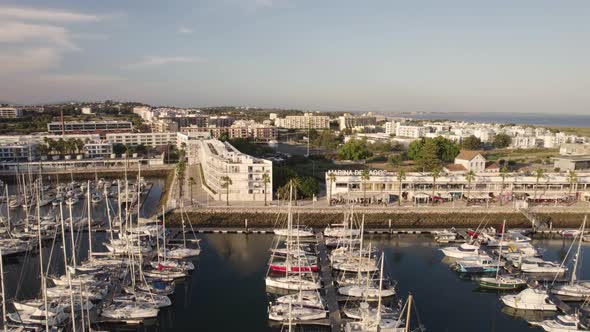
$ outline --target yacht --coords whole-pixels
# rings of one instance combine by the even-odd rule
[[[540,258],[533,257],[530,257],[523,259],[519,265],[519,267],[523,272],[528,273],[563,273],[568,269],[560,264],[554,262],[546,261]]]
[[[439,249],[444,253],[445,256],[453,258],[463,258],[475,256],[479,255],[480,251],[479,250],[479,246],[474,245],[466,243],[464,243],[459,246],[452,246]]]
[[[273,276],[267,276],[265,280],[266,286],[276,288],[288,290],[317,290],[321,288],[319,281],[311,280],[303,278],[297,275],[288,275],[286,276],[281,276],[277,277]]]
[[[579,319],[577,315],[559,315],[552,319],[548,320],[544,320],[540,322],[529,321],[529,324],[541,327],[544,331],[551,332],[558,332],[581,331],[590,331],[588,327],[581,324]]]
[[[286,322],[291,321],[305,321],[321,319],[326,317],[326,312],[323,308],[305,307],[307,306],[288,304],[275,304],[269,306],[268,311],[268,315],[270,320]]]
[[[117,302],[103,308],[101,312],[101,316],[115,320],[119,321],[130,322],[140,321],[144,319],[154,318],[157,317],[159,309],[152,307],[148,305],[135,303],[130,304],[128,303]]]
[[[300,292],[293,294],[281,296],[277,298],[275,302],[278,304],[291,304],[294,306],[301,306],[313,308],[324,309],[325,305],[323,299],[320,294],[316,291],[300,291]]]
[[[161,308],[171,306],[171,301],[169,297],[164,295],[153,294],[141,292],[136,292],[132,294],[127,294],[121,295],[114,297],[112,301],[117,303],[121,303],[132,304],[137,303],[149,305],[153,306],[155,308]]]
[[[290,229],[274,229],[273,231],[275,235],[289,237],[310,237],[314,236],[313,230],[303,227],[294,227],[289,230]]]
[[[557,311],[557,306],[550,300],[546,290],[535,288],[527,288],[519,293],[506,295],[501,296],[501,301],[507,306],[517,309],[527,310],[550,311]]]
[[[459,261],[452,266],[457,272],[464,273],[486,273],[497,272],[498,268],[497,262],[487,255],[477,255],[479,256],[467,257]]]

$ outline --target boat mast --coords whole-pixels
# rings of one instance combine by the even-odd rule
[[[162,210],[163,230],[163,260],[166,261],[166,227],[165,212],[165,208],[166,207],[162,206]],[[159,254],[158,252],[158,256],[159,258]]]
[[[361,267],[363,259],[362,252],[363,244],[363,240],[364,220],[364,215],[363,213],[361,224],[360,244],[359,251],[359,261],[357,273],[357,284],[360,284],[361,276]],[[351,254],[352,252],[352,246],[351,248]]]
[[[409,332],[410,322],[411,314],[411,310],[413,299],[413,295],[410,293],[408,296],[407,310],[406,321],[405,332]]]
[[[576,277],[578,261],[580,258],[580,254],[583,236],[584,236],[585,224],[586,224],[587,216],[585,216],[584,219],[581,229],[580,237],[576,255],[575,257],[574,266],[570,282],[570,285],[573,285],[576,279]]]
[[[22,176],[23,186],[23,192],[25,211],[25,231],[29,232],[28,231],[29,227],[29,212],[27,198],[27,192],[25,179],[25,175],[24,172]]]
[[[41,289],[42,289],[45,308],[45,323],[46,331],[49,331],[49,325],[48,318],[49,320],[48,311],[48,303],[46,291],[46,282],[44,273],[43,262],[42,246],[41,229],[41,222],[40,211],[39,200],[37,196],[37,202],[36,206],[37,214],[37,230],[38,236],[39,258],[40,269],[41,285]],[[38,197],[38,191],[37,194]]]
[[[72,204],[67,204],[69,208],[70,224],[70,240],[71,244],[72,260],[74,271],[75,271],[77,265],[76,262],[75,244],[74,235],[73,212],[72,214]]]
[[[104,186],[104,191],[103,189],[104,195],[103,193],[104,197],[106,206],[106,210],[108,219],[109,227],[109,232],[111,243],[113,240],[113,231],[111,215],[110,216],[109,200],[106,186]]]
[[[88,180],[87,185],[87,199],[88,219],[88,241],[89,245],[88,252],[88,259],[91,260],[92,258],[92,231],[91,227],[92,223],[91,211],[92,209],[91,205],[90,184],[90,180]]]
[[[123,225],[121,209],[121,194],[120,179],[117,179],[117,191],[118,191],[117,196],[118,208],[117,206],[118,213],[119,227],[119,231],[120,237],[123,233]]]
[[[380,330],[381,318],[382,296],[383,276],[384,261],[385,257],[384,252],[382,252],[381,258],[380,271],[379,288],[378,297],[377,318],[377,331],[379,331]]]
[[[498,257],[498,261],[495,279],[498,280],[501,262],[501,258],[503,242],[504,238],[506,221],[504,218],[502,229],[501,241],[500,242]]]
[[[6,206],[7,212],[7,225],[9,235],[11,231],[11,224],[10,213],[9,200],[8,189],[8,185],[5,185]]]
[[[63,216],[63,203],[60,202],[60,218],[61,224],[63,249],[64,261],[64,265],[65,271],[68,281],[70,295],[71,307],[71,314],[72,326],[73,330],[71,331],[76,331],[75,317],[74,304],[73,292],[71,280],[70,272],[67,265],[67,251],[65,243],[66,243],[65,236],[65,228]]]

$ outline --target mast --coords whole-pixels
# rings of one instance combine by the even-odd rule
[[[584,219],[581,230],[579,242],[575,258],[573,271],[571,276],[570,285],[573,285],[576,279],[577,268],[578,262],[580,258],[580,254],[583,236],[584,236],[585,224],[586,224],[587,216],[585,216]]]
[[[10,213],[9,200],[8,189],[8,185],[5,185],[6,206],[7,214],[7,224],[8,232],[10,235],[11,231],[11,224]]]
[[[76,264],[75,242],[74,239],[74,226],[73,221],[72,204],[67,204],[69,208],[70,224],[70,236],[72,257],[72,261],[74,270],[75,271],[77,265]]]
[[[379,288],[378,297],[377,318],[377,330],[379,330],[380,329],[381,317],[382,295],[383,277],[384,260],[385,258],[384,252],[382,252],[381,258],[380,271]]]
[[[360,284],[361,274],[361,267],[363,259],[362,252],[363,245],[363,241],[364,219],[364,215],[363,213],[361,224],[360,246],[359,249],[359,263],[357,272],[357,284]],[[352,246],[351,248],[351,254],[352,252]]]
[[[22,176],[23,186],[23,192],[25,211],[25,231],[29,232],[28,231],[29,227],[29,212],[27,198],[27,192],[25,179],[25,175],[24,172]]]
[[[0,272],[2,291],[1,295],[2,297],[2,318],[3,322],[4,332],[7,332],[6,308],[5,297],[4,273],[3,269],[2,254],[2,250],[0,247]]]
[[[90,185],[90,180],[88,180],[87,185],[87,199],[88,219],[87,217],[88,225],[88,241],[89,245],[88,252],[88,260],[92,259],[92,232],[91,227],[92,221],[91,212],[92,208],[91,206]]]
[[[165,212],[165,208],[163,205],[162,208],[163,216],[162,214],[163,224],[163,247],[164,245],[163,252],[163,260],[166,261],[166,227]],[[159,258],[159,254],[158,252],[158,256]]]
[[[506,220],[504,219],[502,228],[502,232],[500,244],[499,248],[498,259],[497,269],[495,279],[498,280],[501,262],[501,257],[503,242],[505,231]]]
[[[106,210],[108,219],[109,227],[109,232],[111,243],[113,240],[113,231],[111,215],[110,216],[109,200],[106,186],[104,186],[104,191],[103,189],[105,202],[106,204]]]
[[[60,206],[60,218],[61,224],[63,249],[64,261],[64,265],[65,271],[68,281],[69,289],[70,293],[71,309],[72,331],[76,331],[75,317],[74,304],[73,292],[71,280],[70,272],[67,265],[67,251],[65,243],[66,243],[65,236],[65,228],[63,216],[63,203],[60,203],[59,208]],[[82,305],[83,308],[83,304]]]
[[[122,215],[121,210],[121,192],[120,181],[121,180],[117,179],[117,191],[118,191],[117,195],[118,209],[117,207],[118,212],[119,228],[120,235],[122,235],[123,231],[122,227],[123,227]]]
[[[41,222],[40,211],[39,200],[37,196],[37,202],[36,206],[37,214],[37,221],[38,225],[37,229],[38,237],[39,257],[40,271],[41,283],[41,287],[43,294],[44,303],[45,309],[45,323],[46,331],[49,331],[48,312],[48,303],[46,289],[46,281],[44,273],[43,263],[42,244],[41,232],[40,227],[41,229]],[[38,191],[37,194],[38,196]]]
[[[413,299],[413,295],[410,293],[408,296],[407,310],[406,321],[405,332],[409,332],[411,312],[411,310]]]

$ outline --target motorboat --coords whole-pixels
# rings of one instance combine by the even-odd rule
[[[455,263],[453,267],[457,272],[464,273],[489,273],[498,271],[498,266],[496,261],[487,255],[479,255],[475,256],[467,257]]]
[[[15,323],[24,324],[45,325],[46,323],[50,326],[61,326],[70,316],[70,306],[68,305],[50,304],[46,310],[44,304],[43,306],[32,311],[20,311],[9,313],[7,315],[8,319]]]
[[[445,230],[433,232],[435,241],[439,243],[448,243],[456,240],[457,234],[455,230],[454,229],[450,230]]]
[[[507,306],[512,308],[526,310],[551,311],[557,311],[557,306],[550,300],[546,290],[537,288],[528,288],[517,294],[510,294],[504,295],[500,297],[501,301]]]
[[[522,260],[518,266],[524,273],[564,273],[568,269],[560,264],[553,262],[544,260],[540,258],[534,257],[529,257]]]
[[[445,256],[453,258],[464,258],[479,255],[480,251],[479,250],[479,246],[466,243],[464,243],[459,246],[451,246],[440,249]]]
[[[540,321],[542,322],[529,321],[529,324],[541,327],[544,331],[553,332],[558,332],[581,331],[590,331],[588,327],[581,324],[579,319],[577,315],[557,315],[554,319],[546,320]]]

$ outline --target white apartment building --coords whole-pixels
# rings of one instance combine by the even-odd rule
[[[150,147],[155,147],[167,145],[175,145],[177,141],[177,133],[173,132],[168,132],[158,133],[107,133],[105,137],[107,142],[114,144],[133,145],[144,145]]]
[[[0,118],[18,118],[22,117],[23,113],[22,109],[20,109],[9,107],[0,107]]]
[[[90,158],[110,158],[113,153],[113,144],[109,142],[89,142],[85,144],[83,149],[85,157]]]
[[[346,113],[346,114],[338,118],[339,128],[341,130],[361,127],[371,126],[375,126],[377,122],[375,116],[367,116],[363,115],[357,116]]]
[[[315,115],[312,113],[306,113],[302,116],[287,116],[284,118],[279,118],[275,119],[275,125],[279,127],[291,129],[328,129],[330,126],[330,118],[327,116],[319,115]]]
[[[511,146],[511,148],[523,148],[521,149],[537,148],[542,147],[544,142],[540,139],[534,136],[515,136],[517,137],[512,137]]]
[[[393,121],[389,121],[385,123],[385,132],[387,135],[396,134],[396,131],[398,122]]]
[[[81,113],[87,115],[92,115],[93,113],[92,114],[92,109],[89,107],[84,107],[81,109]]]
[[[203,188],[212,196],[217,200],[226,201],[229,197],[229,201],[264,201],[265,199],[272,200],[272,162],[268,160],[256,158],[242,153],[235,148],[231,144],[214,139],[192,139],[187,146],[187,150],[195,150],[202,169],[203,179]],[[263,181],[263,173],[269,175],[270,182],[265,185]],[[226,175],[231,179],[231,183],[228,187],[224,187]]]
[[[0,143],[0,160],[7,161],[25,161],[34,160],[37,155],[37,147],[39,143],[35,142],[9,142],[5,141]]]
[[[403,125],[398,123],[396,127],[396,136],[402,137],[417,138],[424,137],[427,132],[428,132],[427,128],[423,126],[413,125]]]

